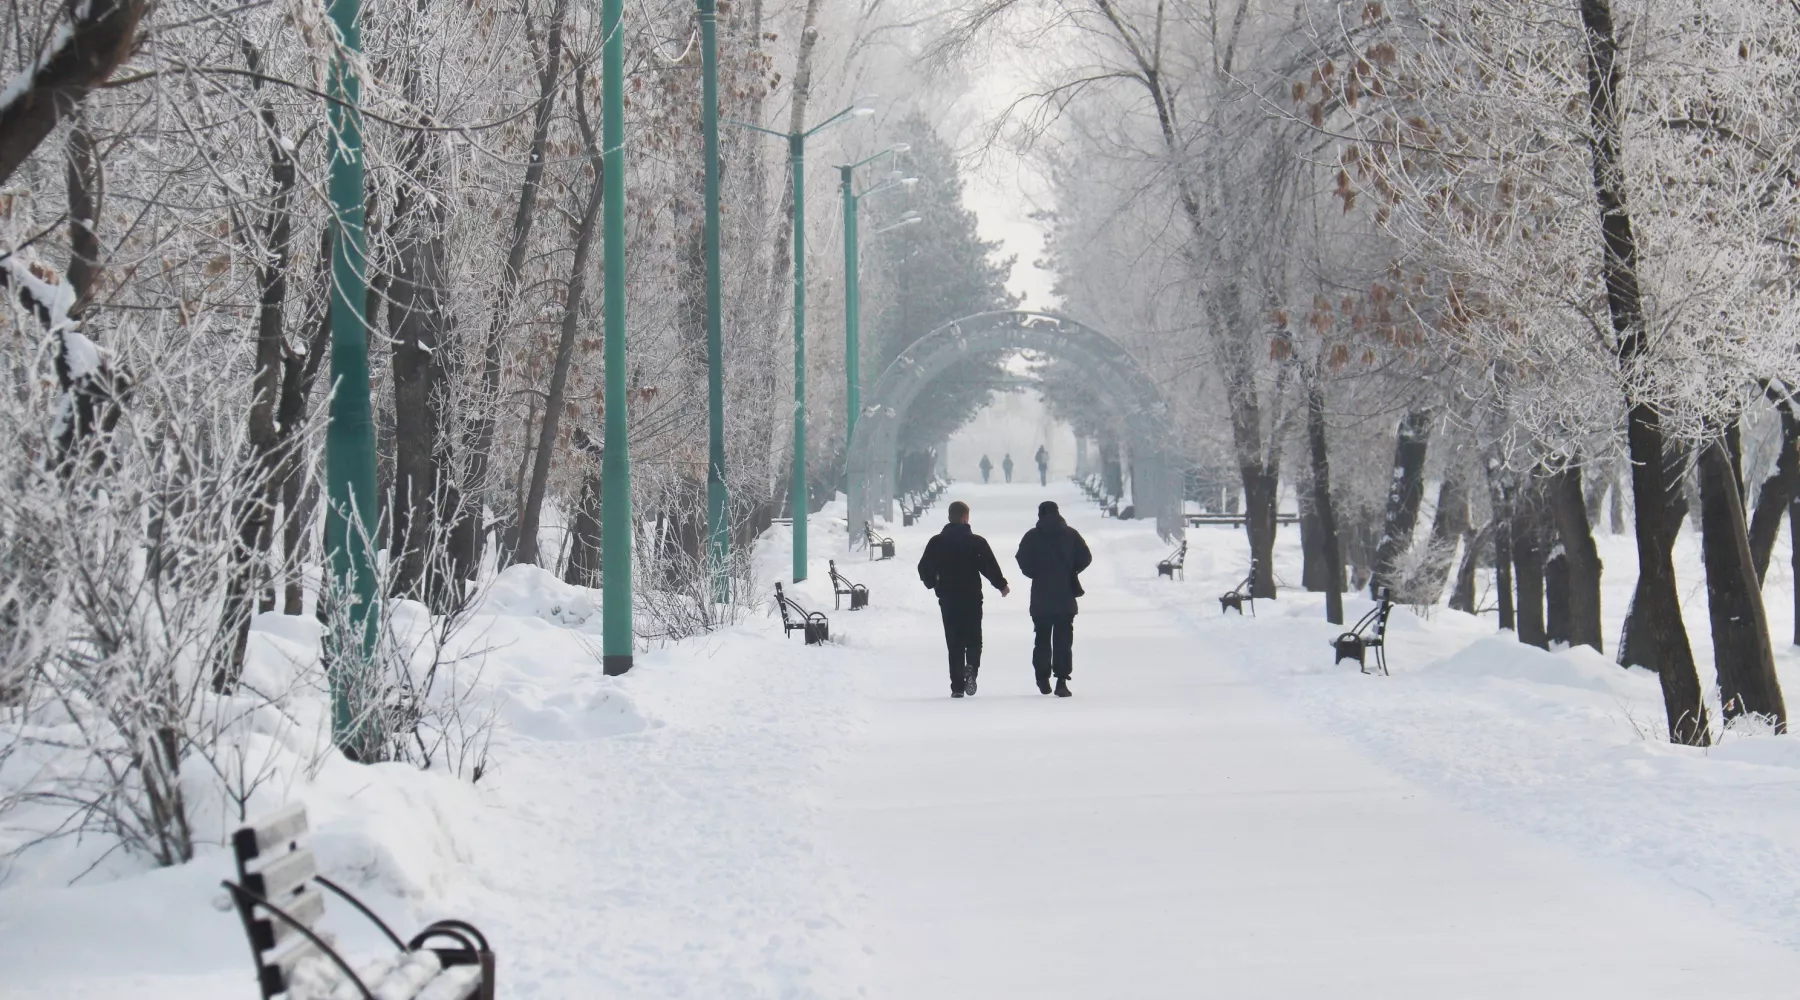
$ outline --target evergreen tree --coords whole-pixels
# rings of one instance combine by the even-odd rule
[[[1014,307],[1019,300],[1004,287],[1013,259],[994,256],[1000,244],[979,238],[976,215],[962,204],[963,185],[954,151],[939,137],[926,119],[916,114],[903,121],[895,138],[911,145],[901,167],[920,180],[908,197],[879,198],[869,201],[865,234],[874,232],[909,210],[918,211],[922,221],[868,241],[864,262],[865,311],[863,369],[867,386],[911,344],[944,324],[971,314]],[[999,379],[1004,377],[1005,354],[982,355],[935,380],[923,393],[907,415],[899,437],[903,489],[930,475],[931,450],[987,405]]]

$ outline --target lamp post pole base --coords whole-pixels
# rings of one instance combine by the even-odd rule
[[[622,655],[603,655],[603,671],[606,676],[619,676],[628,673],[633,665],[633,655],[629,654]]]

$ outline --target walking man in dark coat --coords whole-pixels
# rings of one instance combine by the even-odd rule
[[[1014,467],[1014,462],[1009,453],[1006,453],[1003,458],[1002,467],[1006,483],[1012,482],[1012,475]]]
[[[927,545],[917,568],[923,584],[937,593],[948,652],[951,695],[955,699],[975,695],[982,648],[983,577],[1005,597],[1011,591],[986,538],[973,533],[969,523],[970,511],[968,504],[958,500],[948,506],[948,523]]]
[[[979,467],[984,484],[989,482],[991,471],[994,465],[985,453],[980,460]]]
[[[1054,501],[1040,503],[1038,523],[1023,536],[1015,558],[1023,574],[1032,580],[1030,603],[1035,632],[1033,664],[1040,693],[1051,694],[1051,674],[1057,679],[1054,692],[1057,697],[1071,697],[1068,685],[1072,670],[1072,623],[1078,609],[1077,600],[1084,593],[1077,576],[1091,564],[1092,555],[1082,536],[1067,524]]]
[[[1041,444],[1034,457],[1040,476],[1040,486],[1047,486],[1047,475],[1048,455],[1047,448]]]

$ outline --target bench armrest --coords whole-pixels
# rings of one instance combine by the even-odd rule
[[[314,880],[348,903],[379,928],[398,950],[409,950],[396,933],[370,909],[357,898],[325,876],[316,875]]]
[[[259,907],[267,911],[300,934],[329,958],[344,974],[349,982],[354,983],[366,1000],[377,1000],[355,971],[335,950],[331,945],[304,923],[296,920],[282,908],[230,881],[220,882],[238,901],[247,913]],[[354,904],[366,913],[366,908],[352,898],[345,896]],[[263,964],[259,955],[258,965]],[[383,931],[388,930],[383,923]],[[334,886],[334,890],[343,893]]]

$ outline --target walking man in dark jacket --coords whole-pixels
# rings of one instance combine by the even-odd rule
[[[986,539],[973,533],[969,523],[970,510],[967,504],[958,500],[948,505],[948,524],[928,542],[917,568],[923,584],[937,593],[948,652],[951,693],[953,698],[975,695],[981,656],[983,599],[981,581],[983,576],[1005,597],[1011,590]]]
[[[1040,476],[1040,486],[1047,486],[1047,475],[1048,455],[1047,448],[1041,444],[1034,457]]]
[[[1040,693],[1051,694],[1051,675],[1056,676],[1055,696],[1071,697],[1068,685],[1072,670],[1072,623],[1078,609],[1077,600],[1084,593],[1077,576],[1092,563],[1091,553],[1082,536],[1065,522],[1055,501],[1040,503],[1038,523],[1023,536],[1015,558],[1023,574],[1032,580],[1030,606],[1035,632],[1033,664]]]

